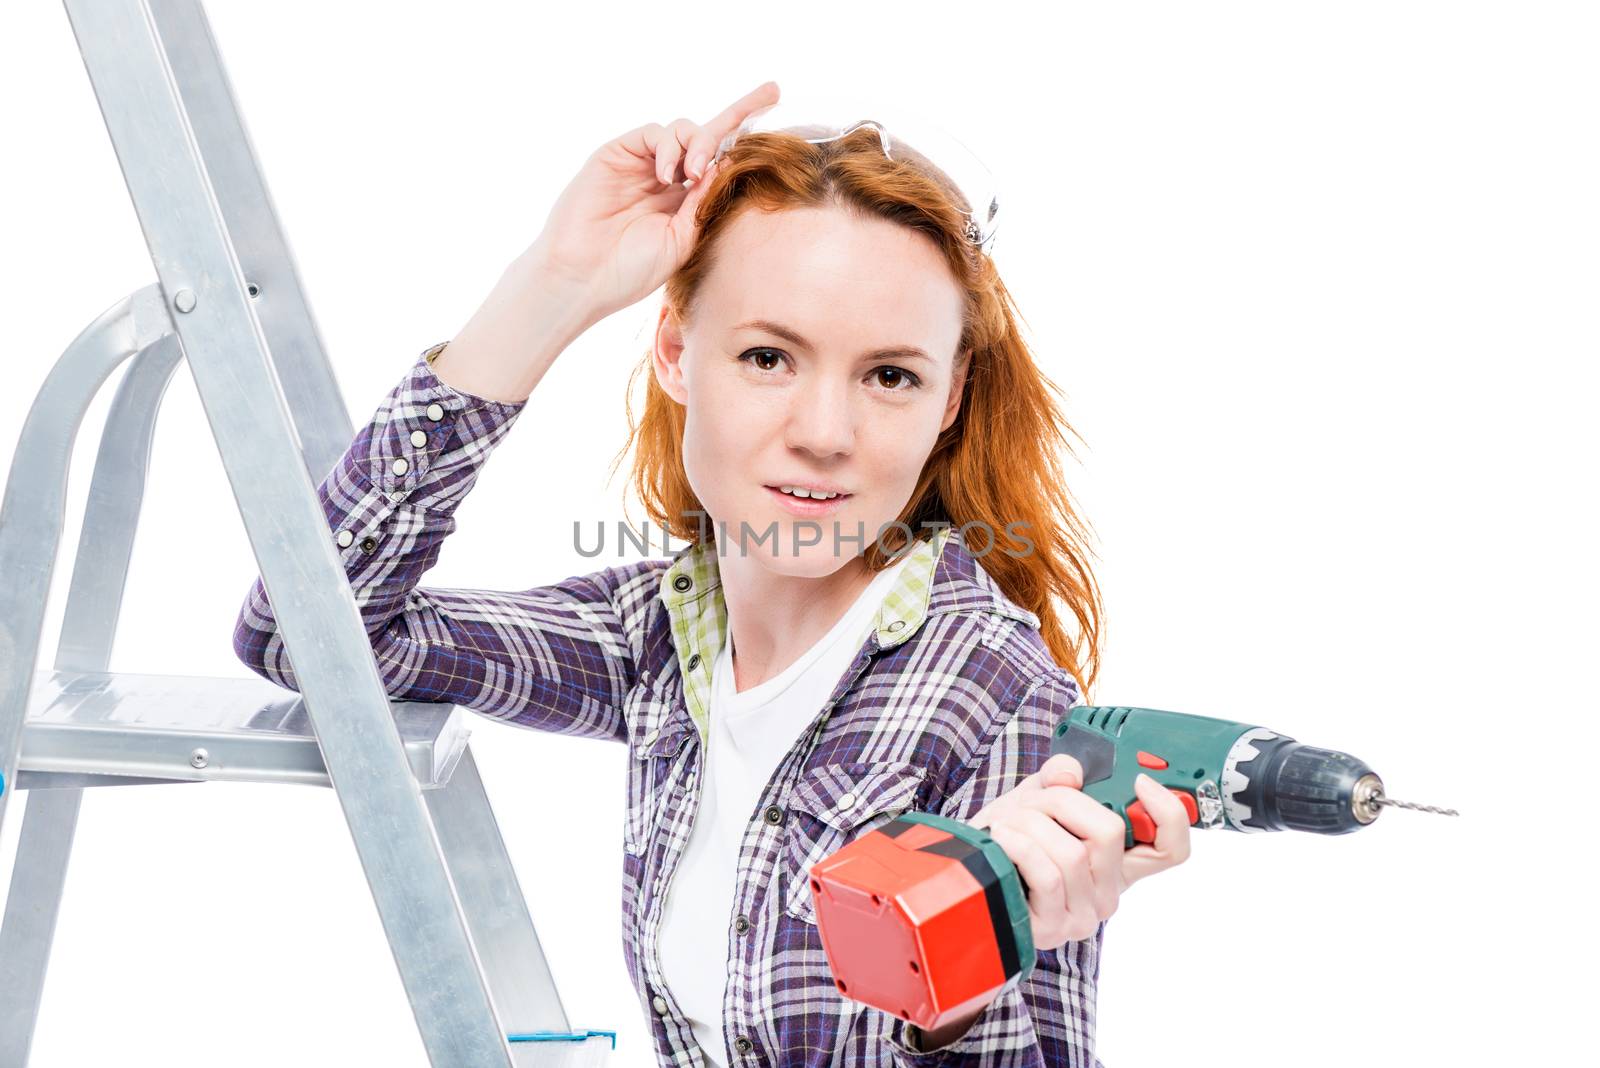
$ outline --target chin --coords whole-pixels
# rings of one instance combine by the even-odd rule
[[[807,539],[815,535],[810,528],[797,528],[790,518],[746,519],[748,527],[747,544],[741,547],[738,535],[741,528],[737,521],[729,521],[727,543],[721,550],[722,556],[741,555],[756,561],[768,571],[790,577],[820,578],[830,575],[863,551],[866,546],[858,547],[854,540],[841,540],[836,546],[831,523],[817,521],[821,527],[821,539],[814,544],[794,545],[797,534]],[[843,530],[848,534],[852,527],[844,525]],[[766,534],[765,538],[758,543],[757,536]]]

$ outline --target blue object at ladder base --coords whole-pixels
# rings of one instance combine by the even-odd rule
[[[616,1045],[616,1036],[614,1031],[587,1030],[574,1032],[540,1031],[517,1034],[508,1034],[507,1039],[512,1042],[539,1041],[586,1041],[589,1037],[604,1036],[610,1038],[612,1050]]]

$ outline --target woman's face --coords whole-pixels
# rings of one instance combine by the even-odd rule
[[[680,330],[664,307],[656,337],[654,370],[664,390],[687,409],[683,448],[686,474],[724,556],[744,555],[788,576],[821,577],[863,552],[908,503],[938,434],[955,421],[966,367],[956,360],[962,325],[963,296],[932,240],[898,224],[829,207],[776,212],[744,211],[722,232],[711,269],[697,297],[693,320]],[[784,495],[783,486],[816,487],[845,494],[831,502]]]

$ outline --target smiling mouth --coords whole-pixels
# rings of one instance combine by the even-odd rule
[[[789,500],[802,501],[813,501],[824,504],[849,499],[853,494],[840,492],[828,497],[800,496],[790,493],[786,493],[777,485],[765,485],[764,487]]]

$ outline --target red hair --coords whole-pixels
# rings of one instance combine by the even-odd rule
[[[899,521],[923,537],[932,532],[921,523],[980,524],[993,545],[968,545],[1007,596],[1039,616],[1041,637],[1058,663],[1073,675],[1086,698],[1098,672],[1102,611],[1098,588],[1088,562],[1087,533],[1065,486],[1058,452],[1072,453],[1066,436],[1079,437],[1062,416],[1058,388],[1039,368],[1017,328],[1015,305],[991,261],[966,237],[966,203],[941,172],[920,158],[889,159],[869,127],[817,144],[789,132],[744,133],[722,160],[697,210],[698,240],[691,254],[666,282],[664,301],[682,323],[689,319],[696,294],[713,265],[718,237],[740,212],[832,206],[893,221],[923,234],[937,246],[966,299],[958,354],[971,351],[960,409],[954,423],[939,435]],[[647,379],[643,418],[635,424],[632,403],[628,403],[629,436],[612,469],[636,442],[632,482],[651,518],[681,542],[712,540],[694,513],[705,512],[688,481],[681,453],[686,410],[664,391],[652,372],[649,351],[630,376],[629,395],[640,373]],[[869,571],[884,567],[904,542],[891,527],[862,554]],[[1019,527],[1026,541],[1013,540],[1009,527]]]

